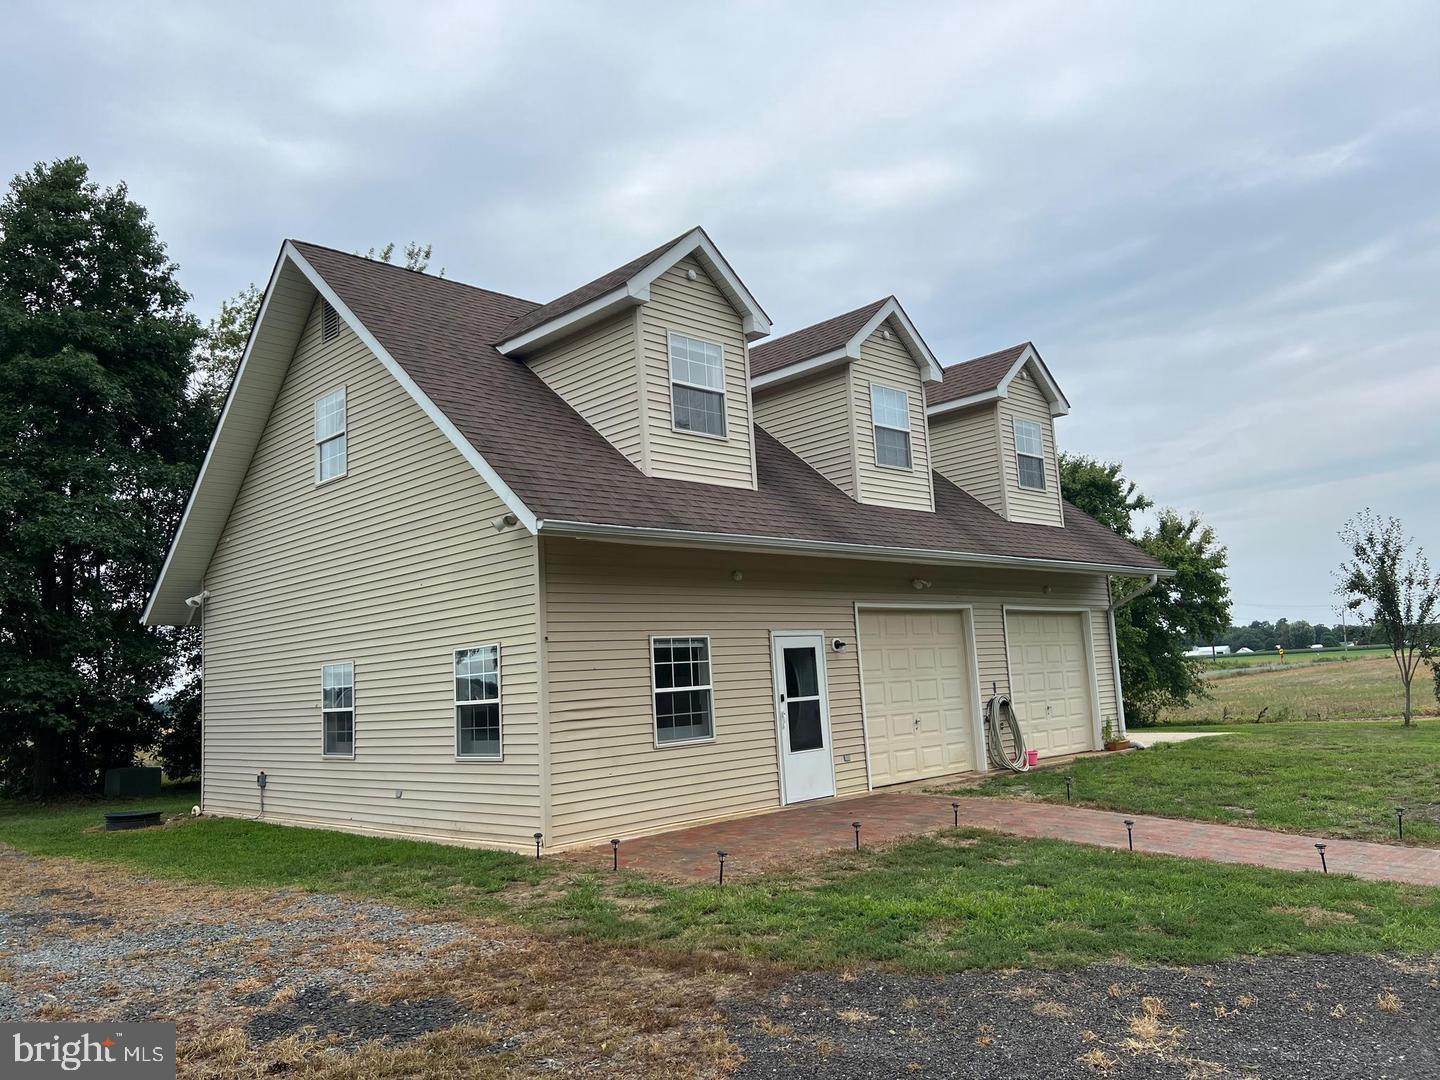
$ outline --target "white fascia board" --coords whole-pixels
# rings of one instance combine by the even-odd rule
[[[1052,416],[1068,415],[1070,405],[1043,361],[1032,347],[1027,347],[1017,359],[995,389],[954,400],[927,406],[927,416],[936,416],[1009,397],[1009,388],[1015,377],[1028,365],[1050,404]]]
[[[178,525],[173,536],[165,558],[140,620],[143,625],[156,625],[151,622],[157,599],[171,567],[182,536],[186,530],[197,495],[205,481],[211,467],[217,443],[226,427],[235,393],[248,367],[256,340],[269,308],[286,256],[284,247],[276,260],[239,364],[228,388],[222,410]]]
[[[323,278],[288,241],[285,246],[285,256],[292,260],[388,371],[405,389],[427,415],[471,464],[522,525],[533,535],[537,532],[537,520],[531,511],[485,459],[413,380],[346,305]]]
[[[884,303],[864,326],[847,342],[846,351],[858,359],[860,346],[889,318],[894,317],[900,329],[902,338],[908,349],[917,360],[923,382],[936,383],[943,381],[943,369],[897,300],[893,296]]]
[[[927,406],[927,416],[935,416],[972,407],[978,405],[997,401],[1003,396],[997,390],[993,390],[941,403]]]
[[[498,343],[495,347],[502,355],[514,355],[537,347],[601,319],[612,312],[649,301],[651,287],[657,279],[690,254],[698,255],[709,273],[719,279],[721,289],[742,316],[742,328],[748,340],[755,340],[770,334],[771,324],[767,315],[702,229],[696,227],[664,253],[615,289],[573,310],[559,315],[524,333]]]
[[[543,535],[608,542],[728,549],[762,553],[795,554],[894,562],[914,562],[994,568],[1021,568],[1059,572],[1072,572],[1128,576],[1175,576],[1175,570],[1025,557],[978,554],[939,550],[853,544],[774,537],[709,533],[697,530],[673,530],[544,519],[537,524]]]
[[[785,366],[752,378],[750,386],[754,390],[794,380],[805,376],[827,367],[859,359],[849,353],[847,349],[842,348],[810,359]]]
[[[623,285],[579,307],[513,338],[498,343],[495,347],[502,355],[513,355],[539,346],[604,318],[609,314],[649,300],[648,288],[642,292],[633,291],[627,285]]]
[[[771,320],[701,227],[697,227],[683,237],[666,252],[633,276],[628,283],[633,293],[643,292],[647,300],[652,283],[688,255],[699,255],[708,272],[719,279],[720,286],[742,317],[742,328],[747,339],[752,341],[768,335],[771,331]]]

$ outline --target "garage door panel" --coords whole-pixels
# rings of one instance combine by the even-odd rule
[[[971,730],[973,711],[968,640],[960,611],[909,612],[861,611],[860,631],[871,779],[878,786],[968,769],[973,763]]]
[[[1081,614],[1024,614],[1011,612],[1007,619],[1012,691],[1012,701],[1028,747],[1038,750],[1042,756],[1055,756],[1095,749],[1090,668],[1085,643]]]

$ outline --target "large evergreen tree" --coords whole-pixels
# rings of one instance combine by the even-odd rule
[[[1230,594],[1226,576],[1227,554],[1212,529],[1195,516],[1186,517],[1171,509],[1160,510],[1156,523],[1137,535],[1132,516],[1153,506],[1122,474],[1120,465],[1073,455],[1061,455],[1061,493],[1069,501],[1134,543],[1178,573],[1116,612],[1116,633],[1127,717],[1132,723],[1152,721],[1162,707],[1182,705],[1204,692],[1199,663],[1183,656],[1188,640],[1213,642],[1230,626]],[[1120,582],[1120,590],[1140,582]]]
[[[35,794],[94,788],[106,766],[127,763],[157,735],[158,718],[150,698],[173,679],[185,646],[182,632],[141,627],[140,614],[204,449],[204,413],[187,394],[198,327],[184,307],[188,299],[144,209],[131,200],[123,184],[106,190],[90,180],[84,162],[70,157],[16,176],[0,206],[0,517],[6,537],[0,563],[0,783]]]

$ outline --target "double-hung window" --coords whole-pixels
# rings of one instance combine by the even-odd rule
[[[455,707],[456,711],[456,753],[458,757],[497,758],[501,756],[500,647],[496,644],[456,650],[454,656]]]
[[[713,735],[713,708],[709,637],[687,636],[683,637],[657,637],[652,639],[652,664],[657,743],[663,744],[710,739]]]
[[[322,668],[322,708],[323,752],[326,757],[354,757],[355,744],[354,664],[348,661],[326,664]]]
[[[1013,424],[1017,459],[1018,482],[1020,487],[1035,490],[1046,490],[1043,436],[1041,425],[1031,421],[1015,419]]]
[[[724,365],[724,351],[721,345],[692,338],[672,331],[669,336],[669,346],[673,425],[678,430],[722,437],[726,435]]]
[[[907,469],[912,468],[910,424],[908,394],[904,391],[877,384],[871,384],[872,419],[874,428],[876,463],[881,466]]]
[[[344,476],[347,472],[346,387],[341,387],[316,400],[314,410],[314,439],[316,450],[316,483],[322,483]]]

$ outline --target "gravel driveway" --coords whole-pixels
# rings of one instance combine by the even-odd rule
[[[740,985],[739,977],[695,963],[653,964],[646,957],[538,937],[510,924],[448,915],[444,918],[340,896],[220,888],[142,878],[116,867],[34,858],[0,847],[0,1021],[81,1019],[160,1020],[176,1022],[181,1077],[323,1076],[327,1078],[556,1076],[705,1077],[721,1075],[736,1059],[718,1003]]]
[[[1228,1077],[1367,1080],[1440,1077],[1440,958],[1288,957],[1240,961],[1193,969],[1152,969],[1103,965],[1056,973],[966,973],[935,978],[863,973],[851,978],[809,975],[789,981],[761,1002],[734,1012],[736,1036],[747,1058],[740,1077],[870,1078],[874,1077],[1053,1078],[1138,1077],[1189,1080]]]

